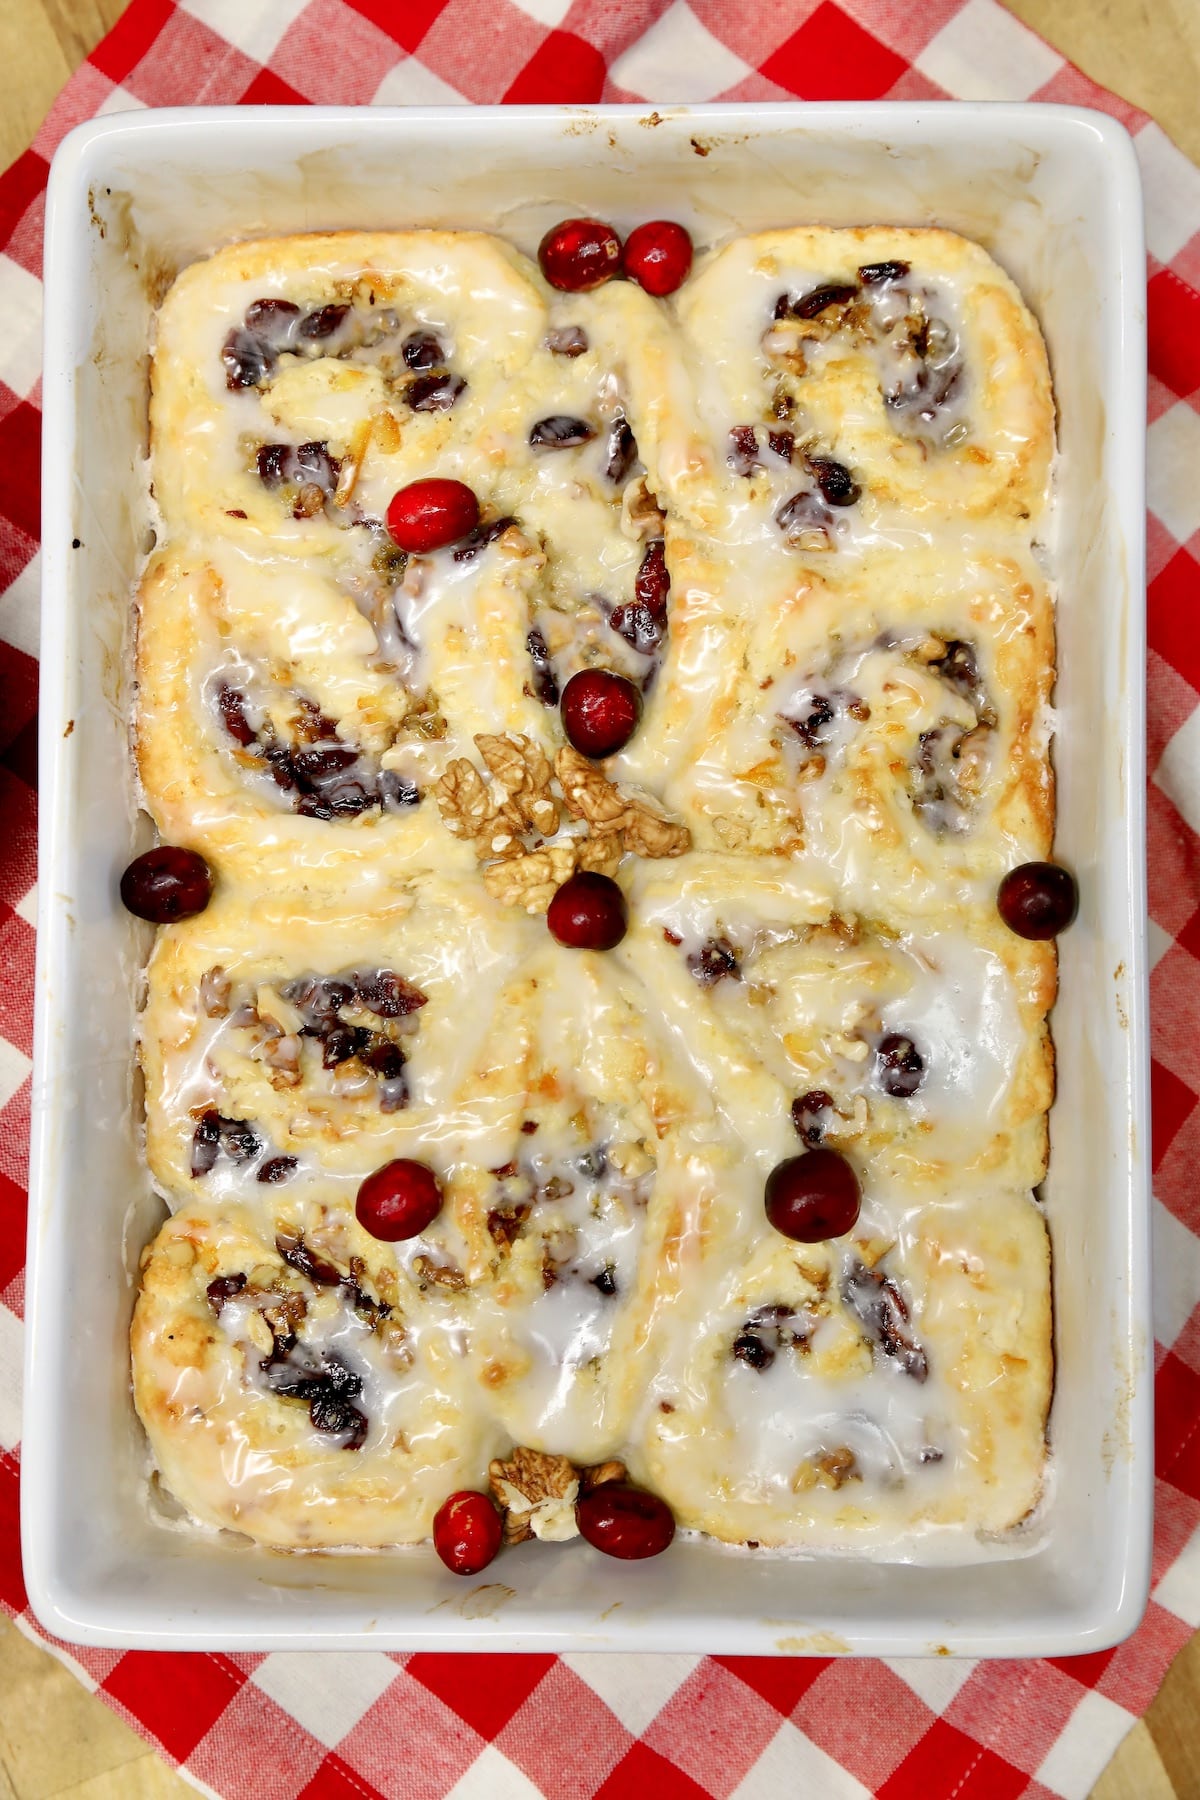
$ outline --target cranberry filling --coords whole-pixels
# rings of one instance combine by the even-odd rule
[[[289,744],[278,738],[270,721],[257,729],[248,718],[246,695],[223,681],[216,691],[216,703],[224,726],[239,747],[264,761],[277,787],[291,795],[293,809],[302,815],[323,820],[355,816],[377,805],[387,812],[418,804],[422,795],[414,783],[394,771],[378,770],[359,750],[338,740],[336,724],[323,716],[313,702],[301,696],[295,726],[297,742]]]
[[[910,265],[905,261],[893,260],[860,266],[857,272],[861,283],[867,286],[877,286],[901,279],[910,273]]]
[[[195,1180],[209,1173],[223,1152],[236,1165],[251,1161],[260,1154],[263,1144],[255,1129],[246,1121],[225,1117],[211,1107],[200,1116],[193,1133],[190,1172]]]
[[[293,1342],[285,1348],[277,1341],[271,1355],[258,1364],[268,1388],[277,1397],[299,1400],[308,1405],[311,1422],[317,1430],[344,1439],[341,1448],[356,1451],[364,1444],[368,1429],[367,1416],[352,1403],[362,1392],[363,1378],[333,1352],[322,1352],[318,1358]]]
[[[896,1360],[905,1373],[918,1382],[924,1382],[928,1374],[928,1361],[925,1351],[915,1340],[909,1327],[909,1307],[897,1283],[880,1268],[870,1269],[855,1257],[848,1263],[841,1285],[841,1298],[861,1322],[871,1343],[886,1356]]]
[[[587,421],[567,415],[550,415],[538,421],[531,427],[528,440],[531,447],[558,450],[581,445],[591,440],[595,435],[594,429]]]
[[[730,446],[727,458],[728,464],[736,475],[749,478],[759,465],[757,437],[755,427],[751,425],[734,426],[729,432]]]
[[[614,609],[609,621],[612,629],[641,654],[651,655],[661,647],[667,628],[667,598],[670,587],[670,575],[665,562],[665,545],[663,539],[655,539],[648,544],[635,580],[635,600]]]
[[[700,949],[688,955],[687,966],[700,986],[711,987],[726,979],[741,980],[740,962],[735,948],[724,935],[707,940]]]
[[[533,666],[533,694],[544,706],[553,707],[559,704],[559,689],[546,643],[540,631],[533,627],[527,635],[526,647]]]
[[[452,560],[459,563],[472,561],[517,522],[513,516],[507,515],[475,527],[452,551]]]
[[[924,1079],[924,1063],[911,1037],[898,1033],[891,1033],[884,1037],[877,1047],[876,1055],[880,1083],[886,1093],[895,1098],[908,1098],[918,1091]]]

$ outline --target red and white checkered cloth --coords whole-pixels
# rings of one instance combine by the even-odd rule
[[[0,1601],[32,1635],[17,1549],[18,1410],[34,931],[40,272],[47,160],[70,127],[100,112],[173,104],[679,101],[902,98],[1035,99],[1099,106],[1133,131],[1146,185],[1150,284],[1149,767],[1158,1419],[1155,1584],[1146,1623],[1115,1652],[1038,1662],[776,1660],[669,1656],[235,1655],[55,1651],[199,1787],[226,1800],[678,1800],[852,1800],[1005,1800],[1085,1796],[1200,1616],[1200,994],[1200,174],[1145,115],[1100,90],[993,1],[989,0],[451,0],[136,0],[58,98],[32,149],[0,179],[0,948],[6,977],[0,987]]]

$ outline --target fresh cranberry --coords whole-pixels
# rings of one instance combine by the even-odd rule
[[[356,1215],[363,1228],[379,1241],[394,1242],[418,1236],[430,1225],[442,1208],[443,1196],[438,1178],[426,1164],[412,1159],[400,1158],[387,1163],[367,1177],[360,1186],[356,1201]]]
[[[911,1037],[901,1033],[890,1033],[882,1039],[877,1048],[877,1057],[880,1083],[886,1093],[892,1097],[908,1098],[918,1090],[924,1080],[924,1062]]]
[[[1029,862],[1011,870],[1000,883],[997,902],[1000,916],[1013,932],[1026,939],[1043,940],[1052,938],[1069,926],[1075,918],[1078,907],[1078,891],[1076,881],[1069,871],[1059,865],[1046,862]]]
[[[488,1496],[478,1491],[462,1490],[451,1495],[438,1510],[433,1522],[433,1541],[438,1555],[448,1569],[457,1574],[469,1576],[479,1573],[493,1560],[501,1546],[502,1529],[500,1516]]]
[[[547,921],[551,934],[558,943],[568,947],[601,951],[611,949],[624,938],[627,928],[627,912],[625,898],[617,883],[605,875],[589,871],[579,871],[558,888],[549,905]]]
[[[128,911],[155,924],[167,924],[196,915],[208,906],[213,886],[213,876],[205,860],[196,852],[170,845],[162,845],[145,852],[128,865],[120,880],[120,897]]]
[[[538,259],[544,276],[551,286],[563,291],[586,291],[597,287],[619,272],[621,257],[621,241],[610,226],[592,219],[572,219],[560,223],[547,232],[539,244]]]
[[[765,1208],[770,1224],[783,1235],[797,1242],[816,1243],[850,1232],[859,1217],[861,1197],[858,1179],[848,1161],[833,1149],[821,1147],[783,1161],[770,1172],[765,1187]]]
[[[605,1554],[623,1560],[638,1560],[659,1554],[668,1548],[676,1532],[673,1513],[664,1501],[647,1491],[622,1482],[609,1482],[601,1485],[580,1499],[576,1507],[576,1518],[581,1534],[588,1543]]]
[[[463,483],[452,479],[430,478],[411,483],[394,494],[387,511],[387,525],[392,538],[401,549],[414,554],[432,551],[455,542],[474,530],[479,521],[479,503],[473,491]]]
[[[570,679],[562,694],[561,715],[564,731],[571,745],[582,754],[594,758],[607,757],[622,749],[632,736],[639,722],[641,705],[638,689],[626,678],[608,670],[588,669],[579,672]]]
[[[656,298],[669,295],[679,288],[689,273],[693,257],[692,239],[686,229],[677,223],[663,220],[646,223],[636,228],[626,241],[623,258],[624,272]]]

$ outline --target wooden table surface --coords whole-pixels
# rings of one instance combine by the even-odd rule
[[[180,1800],[195,1793],[101,1702],[86,1692],[53,1658],[6,1621],[0,1619],[0,1800]],[[1200,0],[1008,0],[1011,9],[1099,82],[1149,112],[1193,159],[1200,160]],[[0,169],[26,148],[61,86],[124,9],[124,0],[0,0]],[[1200,1800],[1200,1637],[1199,1632],[1179,1655],[1150,1711],[1125,1740],[1094,1789],[1091,1800]]]

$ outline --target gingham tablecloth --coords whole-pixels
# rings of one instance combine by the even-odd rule
[[[31,150],[0,179],[0,1007],[0,1603],[36,1636],[22,1586],[18,1548],[19,1384],[34,932],[41,238],[48,159],[67,130],[99,112],[176,104],[676,101],[895,98],[1040,99],[1103,107],[1133,131],[1146,185],[1150,283],[1149,760],[1158,1423],[1155,1585],[1145,1624],[1127,1645],[1093,1656],[1037,1662],[772,1660],[674,1656],[226,1655],[93,1652],[51,1648],[203,1790],[232,1800],[689,1800],[1005,1800],[1085,1796],[1200,1617],[1200,903],[1200,173],[1144,115],[1098,88],[991,0],[391,0],[136,0],[60,96]]]

